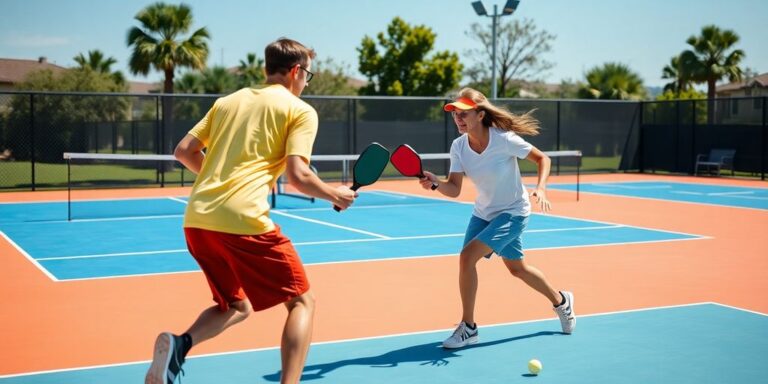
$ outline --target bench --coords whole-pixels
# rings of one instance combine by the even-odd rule
[[[700,168],[705,168],[710,175],[714,170],[718,176],[720,173],[721,169],[726,169],[731,171],[731,175],[734,175],[733,162],[736,150],[732,149],[713,149],[707,154],[697,154],[694,174],[698,175]]]

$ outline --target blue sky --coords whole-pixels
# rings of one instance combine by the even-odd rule
[[[685,41],[689,36],[699,33],[703,25],[712,24],[735,31],[742,38],[738,45],[748,55],[742,65],[763,73],[768,72],[768,24],[764,21],[768,12],[767,0],[585,0],[522,0],[516,14],[502,18],[504,23],[513,18],[532,18],[538,27],[556,35],[552,51],[543,57],[556,65],[542,78],[549,83],[558,83],[564,79],[581,80],[588,69],[609,61],[627,64],[642,77],[647,86],[662,86],[661,70],[673,56],[687,48]],[[477,60],[464,53],[478,44],[464,34],[473,22],[490,23],[490,18],[476,16],[468,0],[324,0],[261,1],[257,0],[187,0],[193,11],[195,28],[206,26],[211,34],[209,65],[234,66],[250,52],[263,56],[263,46],[281,36],[291,37],[313,47],[321,58],[331,58],[347,67],[350,75],[362,78],[357,69],[357,48],[365,34],[372,37],[383,30],[396,15],[413,25],[420,24],[428,26],[437,34],[436,49],[456,51],[464,64],[470,65]],[[119,60],[114,69],[122,70],[131,80],[156,82],[162,74],[155,72],[146,77],[129,74],[127,66],[130,49],[125,45],[128,28],[139,25],[133,18],[138,11],[155,1],[133,0],[5,0],[0,18],[0,57],[31,59],[46,56],[49,61],[64,66],[74,66],[73,56],[96,48]],[[501,8],[506,0],[483,0],[489,11],[495,3]]]

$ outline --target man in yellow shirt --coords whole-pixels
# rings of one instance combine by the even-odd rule
[[[285,171],[290,183],[303,193],[327,200],[342,209],[347,209],[358,195],[345,186],[334,188],[320,180],[308,166],[318,126],[317,112],[298,97],[314,75],[310,70],[316,52],[293,40],[281,38],[265,48],[266,85],[243,89],[217,100],[207,114],[179,143],[175,151],[176,158],[197,175],[183,220],[188,249],[205,273],[216,304],[205,310],[184,334],[161,333],[157,338],[152,362],[145,379],[145,383],[172,383],[179,374],[186,355],[192,346],[214,337],[229,327],[247,318],[250,313],[284,303],[288,311],[281,344],[282,368],[281,383],[297,383],[300,379],[310,342],[314,312],[314,302],[304,268],[291,242],[270,219],[268,196],[278,177]]]

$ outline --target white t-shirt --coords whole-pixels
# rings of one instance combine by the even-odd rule
[[[451,158],[450,172],[463,173],[472,180],[478,192],[474,207],[473,215],[485,220],[489,221],[502,213],[509,213],[515,216],[529,216],[531,207],[527,192],[523,184],[518,165],[517,159],[527,157],[533,146],[512,131],[505,131],[495,127],[489,127],[489,142],[486,149],[480,155],[470,147],[468,135],[464,134],[453,141],[450,152]]]

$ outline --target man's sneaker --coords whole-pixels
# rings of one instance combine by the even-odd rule
[[[182,340],[181,336],[177,336],[167,332],[159,334],[154,347],[153,360],[145,378],[145,384],[173,384],[179,373],[183,374],[182,365],[185,359],[183,352]]]
[[[461,348],[470,344],[478,343],[478,329],[470,329],[466,323],[462,321],[458,326],[452,335],[444,341],[442,345],[444,348],[451,349]]]
[[[567,291],[561,291],[562,296],[565,298],[565,303],[561,304],[561,305],[554,308],[555,313],[557,314],[561,322],[562,332],[567,334],[571,334],[575,328],[576,322],[575,314],[574,309],[574,297],[572,293]]]

